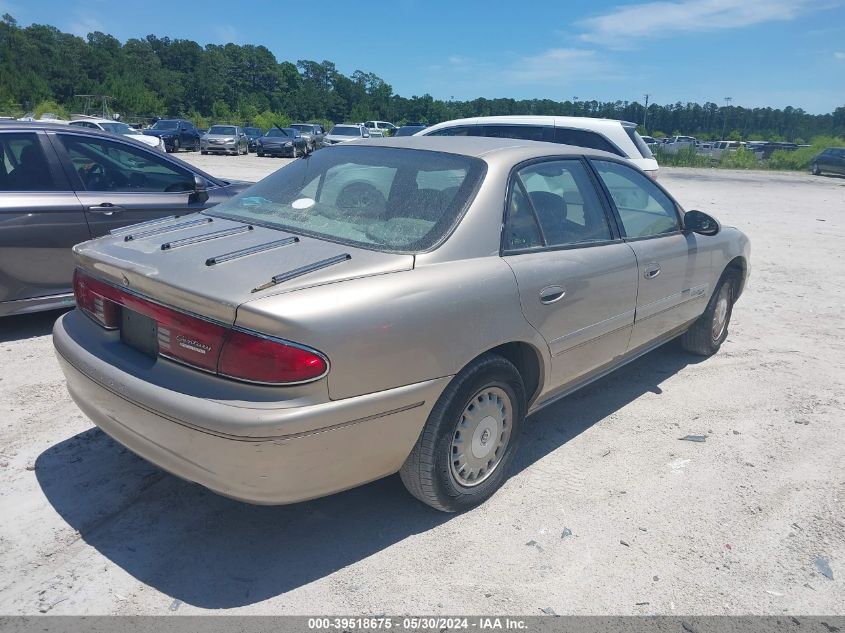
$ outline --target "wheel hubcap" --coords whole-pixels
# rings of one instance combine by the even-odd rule
[[[511,434],[512,406],[510,399],[506,392],[498,387],[487,387],[476,394],[466,406],[455,429],[450,447],[450,471],[455,481],[462,486],[467,487],[477,486],[489,477],[501,463]]]
[[[722,336],[727,325],[727,321],[729,306],[729,288],[726,284],[721,290],[718,297],[715,310],[712,332],[713,341],[717,341]]]

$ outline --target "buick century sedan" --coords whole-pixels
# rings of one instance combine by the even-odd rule
[[[505,138],[405,137],[338,145],[286,166],[228,201],[196,214],[121,229],[76,247],[75,309],[56,321],[53,339],[72,397],[85,414],[118,442],[170,472],[228,496],[254,503],[281,504],[327,495],[398,472],[411,494],[440,511],[460,511],[482,502],[506,481],[526,416],[673,338],[696,355],[713,355],[725,341],[734,304],[742,292],[749,272],[748,238],[701,211],[684,211],[668,192],[622,158],[601,151]]]

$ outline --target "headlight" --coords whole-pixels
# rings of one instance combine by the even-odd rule
[[[290,147],[292,146],[292,142],[287,142],[283,145],[286,147]]]
[[[235,139],[233,138],[226,138],[225,140],[224,138],[224,142],[229,143],[233,143]]]

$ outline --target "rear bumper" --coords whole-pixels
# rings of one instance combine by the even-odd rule
[[[241,400],[224,393],[226,400],[212,399],[221,397],[219,385],[191,385],[190,381],[232,383],[159,360],[169,372],[187,373],[189,383],[177,377],[165,380],[172,388],[148,379],[144,372],[150,374],[149,360],[133,373],[132,362],[110,363],[109,353],[136,354],[115,340],[100,346],[85,343],[98,327],[76,310],[61,317],[54,327],[54,346],[71,395],[82,411],[107,434],[137,454],[180,477],[201,484],[221,494],[256,504],[285,504],[327,495],[371,481],[398,471],[416,441],[434,403],[448,382],[448,377],[343,400],[298,405],[298,401]],[[245,394],[256,388],[247,385]]]

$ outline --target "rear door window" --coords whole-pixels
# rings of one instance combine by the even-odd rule
[[[480,136],[484,134],[481,126],[455,126],[434,131],[429,134],[431,136]]]
[[[627,157],[617,147],[609,142],[604,136],[592,131],[567,128],[555,128],[554,133],[554,142],[561,144],[571,145],[579,147],[595,149],[609,152],[620,156]]]
[[[0,135],[0,191],[47,191],[55,189],[53,178],[46,158],[36,133],[5,133]]]
[[[606,215],[587,171],[580,160],[559,160],[532,164],[521,169],[516,175],[512,190],[516,196],[512,202],[515,213],[520,211],[520,196],[525,197],[540,228],[541,238],[546,246],[566,246],[585,243],[606,241],[612,238]]]
[[[483,128],[483,136],[498,138],[509,138],[538,141],[550,141],[553,136],[553,129],[546,126],[516,125],[485,125]]]

